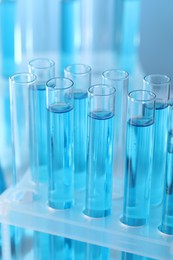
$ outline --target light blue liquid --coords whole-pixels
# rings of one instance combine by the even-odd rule
[[[53,260],[68,260],[77,259],[75,258],[74,257],[73,244],[73,240],[66,238],[51,235],[50,238],[50,253],[51,251],[50,259]]]
[[[134,254],[125,252],[122,252],[121,260],[152,260],[152,258],[149,258],[147,257]]]
[[[56,209],[63,209],[72,207],[73,197],[73,111],[71,106],[66,106],[65,104],[57,105],[51,105],[48,110],[48,147],[49,169],[49,206]]]
[[[87,244],[86,249],[86,259],[89,260],[109,260],[110,258],[110,249],[96,245],[91,244]]]
[[[74,96],[74,180],[75,190],[79,190],[85,188],[86,177],[86,173],[87,145],[87,94],[85,93],[75,93]]]
[[[30,96],[32,100],[33,107],[31,108],[32,112],[31,124],[32,126],[30,130],[31,132],[32,143],[30,151],[31,151],[31,165],[33,177],[33,179],[36,184],[47,183],[48,181],[48,163],[47,142],[47,119],[46,98],[46,92],[44,84],[43,86],[37,86],[37,89],[31,89],[31,93],[32,92]]]
[[[87,177],[86,192],[85,209],[84,213],[91,217],[103,217],[108,215],[111,213],[112,195],[112,185],[113,163],[113,154],[114,132],[114,115],[110,112],[103,112],[95,111],[88,114],[88,124],[89,138],[87,160]]]
[[[47,140],[47,120],[46,97],[46,92],[45,85],[37,85],[37,87],[33,89],[30,89],[30,116],[31,116],[30,120],[32,120],[30,123],[31,128],[30,129],[30,136],[31,140],[30,147],[30,158],[31,162],[32,176],[33,180],[37,186],[36,189],[37,192],[34,199],[47,198],[48,180],[48,163]],[[34,232],[34,259],[38,259],[43,260],[49,259],[50,254],[49,241],[49,235],[39,232]]]
[[[0,50],[2,59],[1,72],[3,76],[8,77],[15,72],[15,38],[16,8],[16,2],[7,0],[5,1],[0,2]]]
[[[152,167],[152,161],[153,143],[152,145],[153,137],[153,121],[149,121],[136,118],[129,120],[127,124],[126,162],[125,174],[124,195],[124,202],[122,222],[125,224],[132,226],[137,226],[142,225],[146,223],[149,212],[150,198],[151,177]]]
[[[74,246],[74,259],[77,260],[84,260],[88,259],[86,257],[86,243],[79,241],[73,240]]]
[[[50,249],[51,251],[50,244],[50,235],[48,234],[35,231],[34,234],[34,239],[33,243],[34,249],[34,259],[41,260],[45,260],[50,259],[50,253],[51,255]]]
[[[155,118],[154,131],[154,144],[153,165],[152,175],[151,196],[151,204],[154,205],[160,205],[163,199],[164,177],[165,177],[166,157],[167,136],[167,131],[168,111],[168,106],[164,106],[159,104],[156,104]]]
[[[11,260],[16,260],[31,259],[32,252],[32,248],[33,244],[32,243],[33,235],[33,231],[31,230],[18,227],[14,226],[10,226],[10,234],[14,235],[13,236],[13,238],[11,241]]]
[[[4,173],[2,168],[1,167],[0,165],[0,195],[4,192],[7,187],[6,181],[5,178],[5,173]]]
[[[167,156],[166,169],[166,175],[164,191],[164,196],[162,214],[162,223],[160,228],[162,232],[173,235],[173,130],[170,130],[168,134]]]

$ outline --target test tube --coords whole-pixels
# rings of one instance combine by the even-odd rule
[[[121,219],[123,223],[132,226],[139,226],[143,225],[147,222],[149,213],[150,197],[151,178],[152,170],[153,148],[154,119],[155,105],[155,94],[152,92],[141,90],[136,90],[129,93],[128,98],[127,128],[126,149],[126,156],[124,190],[124,196],[123,215]]]
[[[63,209],[70,208],[73,204],[73,83],[70,79],[62,77],[56,77],[49,80],[46,84],[46,103],[48,119],[47,123],[48,135],[48,159],[49,171],[48,169],[49,176],[48,203],[51,208],[58,209]]]
[[[12,140],[13,162],[13,182],[15,186],[22,178],[28,170],[30,170],[29,147],[30,147],[29,140],[29,97],[30,89],[34,88],[36,83],[36,76],[30,73],[18,73],[20,74],[15,74],[11,76],[9,80],[10,86],[10,108],[11,118]]]
[[[125,151],[126,139],[125,141],[126,133],[126,125],[127,107],[128,85],[129,76],[127,72],[122,70],[114,69],[109,69],[111,70],[107,70],[102,73],[102,79],[104,84],[106,84],[114,86],[116,90],[115,114],[115,124],[114,151],[114,168],[113,191],[113,197],[117,198],[118,197],[122,197],[123,195],[124,174],[125,158]]]
[[[86,172],[87,162],[86,164],[87,156],[87,103],[88,89],[91,84],[91,70],[90,66],[83,64],[74,64],[65,68],[65,77],[70,78],[74,83],[74,139],[74,184],[75,190],[80,190],[85,188],[86,178]]]
[[[167,75],[157,74],[152,74],[144,77],[144,89],[146,90],[153,91],[156,95],[155,117],[154,132],[154,143],[153,166],[152,174],[151,195],[151,205],[156,206],[161,204],[163,200],[163,193],[165,173],[166,161],[166,156],[167,136],[168,110],[168,105],[170,93],[170,79]]]
[[[46,82],[55,76],[55,64],[53,60],[46,58],[37,58],[29,61],[28,68],[29,66],[29,72],[34,74],[37,76],[37,80],[35,88],[31,89],[30,94],[30,103],[31,107],[30,112],[30,139],[31,143],[30,150],[30,159],[32,175],[32,179],[36,185],[36,191],[34,199],[43,199],[44,201],[47,199],[48,185],[48,164],[47,141],[47,120],[46,97]],[[45,257],[49,255],[49,236],[50,235],[35,231],[34,234],[34,257],[39,259]]]
[[[46,82],[55,76],[55,64],[53,60],[45,58],[37,58],[29,61],[29,72],[34,74],[37,76],[37,80],[35,88],[31,89],[30,95],[31,99],[30,101],[32,105],[31,111],[31,121],[30,134],[32,143],[30,151],[31,152],[30,157],[31,161],[32,173],[33,180],[39,188],[43,185],[40,184],[47,184],[48,180],[48,165],[47,142],[47,120],[46,97]],[[43,192],[38,192],[39,198]]]
[[[115,88],[111,86],[103,84],[98,84],[90,87],[88,91],[88,140],[87,163],[86,193],[85,203],[85,207],[84,214],[90,217],[103,217],[107,216],[111,214],[112,198],[112,185],[113,163],[113,156],[114,134],[114,123],[115,101]]]
[[[164,187],[164,192],[162,212],[162,219],[161,224],[159,228],[162,232],[166,234],[173,235],[173,102],[171,99],[169,111],[168,130],[167,150],[166,169],[166,173]]]

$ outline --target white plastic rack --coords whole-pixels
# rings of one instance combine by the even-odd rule
[[[162,234],[158,229],[161,217],[161,208],[159,207],[151,210],[150,220],[147,225],[139,227],[129,227],[121,223],[120,219],[122,212],[123,199],[114,199],[113,202],[112,215],[107,217],[98,219],[86,217],[83,213],[84,197],[84,192],[75,193],[75,203],[73,208],[65,210],[54,210],[49,208],[44,198],[42,201],[34,201],[35,187],[27,174],[22,181],[14,188],[12,187],[6,190],[0,197],[0,222],[6,225],[11,225],[37,231],[60,236],[106,247],[120,251],[130,252],[130,253],[157,259],[173,259],[173,236]]]

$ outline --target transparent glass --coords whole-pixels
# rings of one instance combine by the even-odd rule
[[[162,232],[171,235],[173,235],[173,100],[171,100],[169,108],[168,127],[167,136],[168,134],[167,140],[167,144],[166,163],[166,170],[164,186],[164,191],[162,211],[162,217],[161,224],[159,228]]]
[[[73,135],[74,137],[73,128],[73,83],[70,79],[61,77],[57,77],[49,80],[46,84],[46,102],[47,112],[48,148],[48,164],[49,168],[48,172],[49,176],[48,201],[49,206],[56,209],[63,209],[70,208],[73,204]]]
[[[154,132],[154,145],[153,166],[152,175],[151,200],[151,204],[154,206],[161,204],[163,200],[163,195],[164,181],[166,161],[167,137],[168,112],[169,110],[168,105],[170,93],[170,79],[167,75],[157,74],[152,74],[144,77],[143,86],[145,90],[153,91],[156,95],[155,117]]]
[[[30,116],[31,117],[30,122],[30,136],[31,140],[30,155],[32,174],[33,180],[38,187],[38,197],[40,197],[43,192],[41,189],[42,185],[48,183],[48,164],[47,141],[47,120],[46,97],[46,82],[55,76],[55,65],[54,61],[46,58],[39,58],[29,61],[29,72],[35,74],[37,78],[37,81],[35,87],[31,89],[30,94],[31,113]],[[44,191],[45,193],[45,185],[44,186]]]
[[[151,173],[152,174],[153,146],[154,129],[153,127],[154,123],[155,103],[155,94],[152,92],[140,90],[129,92],[128,99],[127,129],[126,148],[125,178],[124,183],[124,196],[123,215],[121,221],[125,224],[132,226],[137,226],[144,225],[148,221],[150,201]]]
[[[98,84],[90,87],[88,91],[88,140],[87,163],[86,193],[85,198],[85,208],[84,213],[91,217],[102,217],[107,216],[111,214],[112,200],[112,184],[113,162],[114,134],[115,94],[115,88],[108,85],[102,84]]]
[[[29,97],[30,89],[34,88],[36,83],[36,76],[30,73],[18,73],[20,74],[15,74],[11,76],[9,80],[10,86],[10,99],[11,119],[12,139],[13,161],[13,181],[14,185],[18,183],[22,178],[25,174],[27,170],[30,170],[29,150],[30,146],[29,137]]]
[[[102,79],[103,83],[113,86],[116,90],[115,114],[115,123],[114,130],[115,128],[114,148],[114,169],[113,192],[113,197],[117,198],[118,197],[122,197],[123,195],[124,173],[125,159],[125,155],[126,133],[126,126],[127,106],[128,86],[129,76],[127,72],[122,70],[112,69],[108,70],[107,70],[102,73]]]
[[[65,73],[65,77],[70,78],[74,83],[74,87],[73,85],[74,91],[74,184],[75,190],[80,190],[85,188],[86,180],[86,172],[87,162],[86,164],[87,156],[87,103],[88,89],[91,84],[91,70],[90,66],[83,64],[74,64],[65,68],[64,75]]]
[[[29,71],[37,76],[37,80],[35,88],[31,89],[30,94],[30,102],[31,106],[30,113],[30,146],[30,159],[32,175],[32,179],[36,185],[36,192],[34,198],[36,200],[42,200],[43,198],[47,198],[48,188],[48,150],[47,137],[47,120],[46,97],[46,82],[51,78],[55,77],[55,63],[53,60],[46,58],[37,58],[31,60],[28,65]],[[38,232],[34,232],[34,244],[33,248],[35,258],[41,259],[49,255],[49,248],[45,246],[49,243],[49,235]]]

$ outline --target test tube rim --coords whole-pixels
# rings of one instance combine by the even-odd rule
[[[124,81],[128,79],[129,78],[129,74],[126,70],[114,69],[108,69],[102,72],[102,76],[106,79],[113,81],[122,81],[123,80]],[[124,78],[123,76],[118,78],[119,77],[115,78],[114,78],[106,76],[106,72],[107,74],[109,72],[120,72],[124,74]]]
[[[34,58],[36,59],[31,59],[28,64],[29,64],[29,66],[33,68],[42,70],[47,69],[48,69],[55,66],[55,62],[51,59],[47,58]],[[37,61],[48,61],[49,65],[50,66],[36,66],[31,63],[36,62]]]
[[[9,80],[15,84],[22,84],[20,85],[25,84],[30,84],[35,82],[37,78],[35,74],[27,72],[22,72],[20,73],[16,73],[9,77]],[[22,76],[29,76],[33,78],[29,80],[21,81],[15,80],[15,78],[19,77]]]
[[[102,97],[107,96],[111,96],[115,94],[116,92],[116,91],[115,87],[111,86],[107,84],[104,84],[100,83],[102,84],[97,84],[91,85],[88,89],[88,93],[93,96],[98,96]],[[112,88],[112,91],[110,93],[106,94],[94,94],[93,91],[90,90],[93,89],[98,86],[102,86],[103,88],[103,86],[109,88],[109,89]]]
[[[66,90],[72,88],[74,84],[74,82],[70,79],[66,77],[54,77],[50,79],[46,82],[46,88],[50,90]],[[49,85],[51,81],[52,81],[54,80],[58,81],[57,80],[65,81],[63,80],[68,81],[70,82],[68,83],[72,83],[68,86],[66,87],[55,87],[57,86],[52,84],[50,85]]]
[[[139,103],[140,102],[144,103],[148,102],[152,102],[156,100],[156,94],[152,91],[151,91],[140,89],[136,90],[133,90],[128,93],[128,98],[133,102]],[[151,98],[149,99],[147,99],[135,98],[131,95],[137,92],[143,92],[148,93]]]
[[[80,63],[76,63],[78,64],[73,64],[69,65],[66,67],[65,67],[64,71],[68,73],[68,74],[80,76],[86,75],[90,73],[92,69],[91,68],[89,65]],[[83,72],[73,72],[69,69],[72,68],[74,66],[82,66],[86,68],[87,70]]]
[[[149,85],[153,85],[158,86],[156,85],[161,86],[167,84],[169,84],[171,82],[171,78],[167,75],[165,74],[161,74],[157,73],[155,74],[149,74],[145,75],[143,80],[145,84]],[[149,81],[146,79],[152,76],[153,77],[158,77],[162,78],[161,77],[166,79],[165,82],[156,83],[151,81]]]

